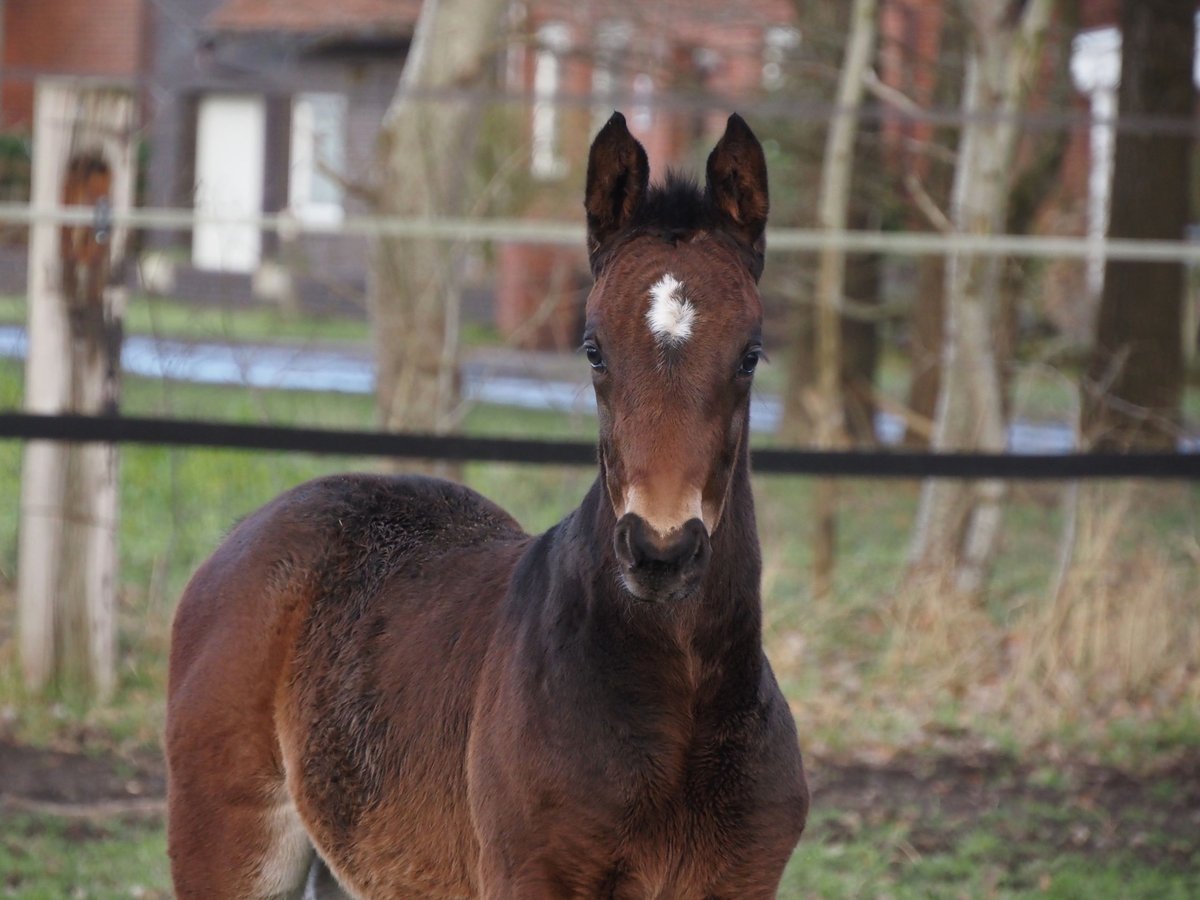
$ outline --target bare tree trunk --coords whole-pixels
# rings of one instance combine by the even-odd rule
[[[910,374],[904,444],[910,447],[929,447],[940,387],[944,321],[945,259],[941,254],[921,257],[917,261],[916,293],[909,317]],[[950,148],[960,137],[955,128],[916,121],[885,130],[885,142],[893,166],[903,170],[903,185],[911,205],[907,217],[910,228],[948,231],[948,220],[944,210],[948,208],[956,156]],[[939,59],[939,69],[955,71],[966,59],[966,34],[948,3],[903,6],[904,15],[913,17],[911,27],[926,37],[915,46],[890,46],[888,56],[906,52],[921,59]],[[961,104],[962,80],[925,73],[922,66],[899,67],[885,57],[882,73],[899,87],[916,110]]]
[[[883,255],[878,253],[855,253],[846,256],[843,297],[845,302],[840,318],[841,340],[840,380],[847,439],[851,445],[873,447],[879,442],[876,428],[877,396],[875,388],[880,357],[880,333],[883,321],[879,313],[882,300]],[[880,124],[877,117],[871,116],[860,122],[853,163],[854,172],[873,173],[880,171],[883,164]],[[861,188],[850,193],[847,217],[848,227],[853,230],[879,229],[882,217],[879,200]],[[870,64],[864,78],[870,77]]]
[[[1192,73],[1195,40],[1194,7],[1179,0],[1127,0],[1122,6],[1122,62],[1118,98],[1119,117],[1146,116],[1176,124],[1177,130],[1122,126],[1116,137],[1109,237],[1183,240],[1189,212],[1192,137],[1190,129],[1195,101]],[[1084,384],[1083,435],[1096,449],[1174,449],[1177,445],[1183,385],[1183,321],[1184,265],[1179,262],[1109,260],[1106,265],[1094,350]]]
[[[117,551],[117,451],[113,445],[29,442],[23,460],[18,585],[18,631],[24,680],[31,691],[53,686],[65,695],[105,699],[116,685]],[[125,232],[99,222],[97,227],[35,224],[30,240],[29,349],[26,366],[25,405],[31,413],[104,415],[116,412],[119,390],[119,367],[124,287],[109,277],[124,250]],[[128,91],[42,83],[37,86],[33,204],[46,208],[61,203],[126,211],[132,203],[134,176],[133,130],[134,98]]]
[[[465,173],[471,163],[471,147],[479,119],[479,100],[470,93],[492,74],[491,57],[498,48],[503,0],[425,0],[401,81],[381,127],[379,153],[381,175],[377,203],[380,214],[415,217],[453,216],[462,210]],[[457,404],[457,360],[459,293],[455,248],[449,243],[423,238],[378,238],[375,243],[371,273],[370,296],[378,365],[377,404],[383,428],[439,433],[451,429]]]
[[[850,36],[840,76],[835,113],[827,138],[818,206],[818,226],[832,233],[846,229],[854,144],[866,73],[871,63],[876,33],[876,0],[855,0],[852,12]],[[817,307],[817,353],[819,410],[816,423],[817,446],[829,449],[844,443],[846,436],[842,390],[841,306],[845,285],[845,251],[830,244],[820,251],[816,293]],[[824,596],[831,592],[835,558],[837,523],[836,481],[822,478],[816,484],[813,595]]]
[[[963,101],[964,122],[952,198],[951,220],[956,233],[982,236],[1000,232],[1005,224],[1009,178],[1017,137],[1015,117],[1037,69],[1041,41],[1049,21],[1053,0],[1029,0],[1022,4],[999,4],[985,0],[970,0],[973,51],[969,58]],[[942,358],[943,375],[932,444],[935,449],[1002,451],[1006,441],[1006,425],[994,352],[1000,272],[998,259],[960,252],[948,258],[946,274],[946,319]],[[1001,482],[955,482],[932,478],[923,485],[910,555],[912,571],[952,576],[955,589],[972,596],[982,589],[999,531],[1003,490]]]
[[[818,370],[817,320],[819,311],[815,296],[815,259],[799,254],[778,259],[771,268],[780,293],[801,298],[789,306],[787,328],[787,380],[778,436],[791,445],[815,444],[822,407]],[[878,323],[868,308],[862,316],[840,307],[841,414],[850,442],[873,444],[874,380],[878,346]],[[854,14],[853,4],[838,0],[793,0],[796,16],[806,29],[804,67],[840,75]],[[811,216],[815,228],[822,180],[809,172],[823,160],[826,148],[809,129],[801,129],[786,140],[788,154],[797,160],[796,169],[781,176],[791,181],[786,187],[787,199],[773,205],[774,213],[794,218]],[[878,305],[879,255],[857,253],[846,254],[843,299],[861,308]],[[845,228],[871,228],[880,212],[878,197],[865,198],[856,187],[849,196]],[[879,169],[877,134],[870,140],[855,139],[852,171],[870,173]],[[838,83],[829,93],[819,80],[789,86],[789,97],[834,104]],[[785,119],[778,123],[782,133],[798,126]],[[812,275],[813,288],[804,283]],[[865,125],[857,123],[860,135]]]

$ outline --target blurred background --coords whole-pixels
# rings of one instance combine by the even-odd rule
[[[1177,0],[600,0],[585,4],[545,0],[0,0],[0,412],[165,418],[339,429],[592,441],[596,430],[586,361],[577,353],[589,280],[581,204],[589,140],[616,109],[646,148],[655,179],[672,167],[698,174],[731,111],[745,116],[767,150],[772,199],[763,295],[769,364],[758,373],[751,418],[756,448],[1033,454],[1196,454],[1200,446],[1200,276],[1197,272],[1196,4]],[[781,897],[1189,897],[1200,891],[1200,486],[1192,479],[889,480],[756,475],[769,655],[792,704],[815,783],[814,814]],[[185,581],[237,519],[307,477],[354,468],[431,471],[460,478],[506,507],[532,532],[549,527],[579,501],[595,473],[587,467],[380,459],[363,456],[22,440],[12,425],[0,452],[0,692],[0,895],[26,897],[168,897],[160,740],[171,613]]]

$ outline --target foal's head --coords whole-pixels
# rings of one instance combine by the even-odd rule
[[[761,146],[743,120],[735,114],[708,159],[705,188],[671,175],[664,185],[649,188],[647,156],[617,112],[597,135],[590,152],[585,202],[591,263],[596,282],[587,302],[584,341],[599,408],[601,471],[617,521],[613,543],[624,586],[643,600],[671,600],[691,592],[701,582],[710,556],[710,537],[721,527],[736,463],[747,439],[750,386],[761,352],[762,311],[756,284],[763,263],[763,238],[768,206],[766,167]]]

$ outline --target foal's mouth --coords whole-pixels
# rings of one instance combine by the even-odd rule
[[[618,573],[618,578],[620,585],[629,596],[639,605],[652,607],[672,605],[683,601],[697,592],[700,584],[679,585],[669,590],[659,590],[650,589],[625,575],[625,573]]]

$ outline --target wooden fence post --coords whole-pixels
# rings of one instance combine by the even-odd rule
[[[113,275],[124,251],[124,230],[114,228],[105,213],[128,210],[133,199],[135,101],[129,89],[44,79],[36,88],[32,204],[36,211],[64,205],[87,205],[98,210],[91,226],[61,226],[42,220],[31,226],[29,250],[28,343],[24,405],[29,412],[98,414],[115,413],[119,395],[121,324],[125,300],[123,287]],[[115,688],[117,557],[117,451],[113,445],[34,442],[27,444],[23,461],[18,573],[18,639],[25,685],[36,692],[53,685],[65,694],[105,699]]]

